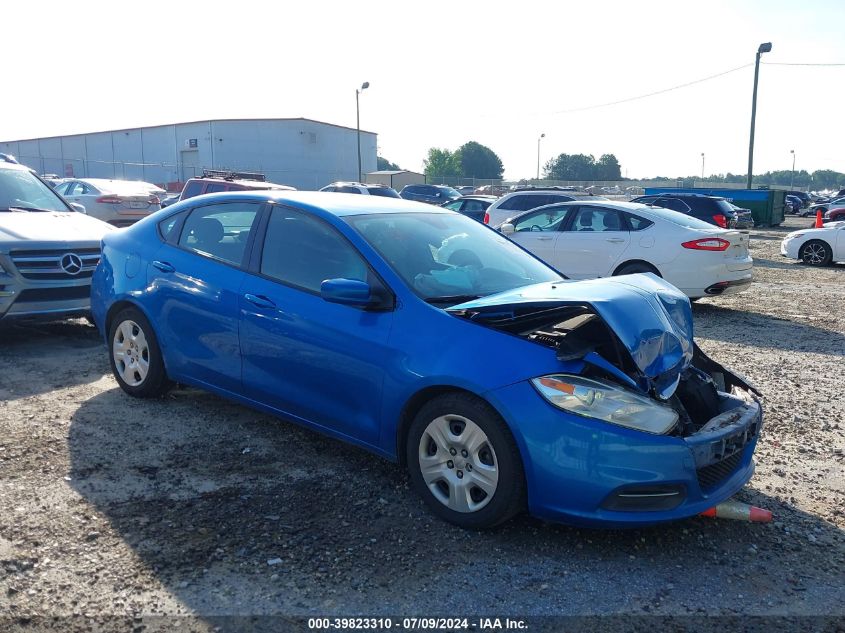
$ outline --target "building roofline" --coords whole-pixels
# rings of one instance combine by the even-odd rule
[[[59,134],[19,139],[0,140],[0,143],[16,143],[56,138],[63,138],[96,134],[124,132],[146,129],[161,128],[175,126],[209,123],[269,121],[297,121],[308,122],[357,132],[356,128],[340,125],[303,117],[279,117],[277,118],[241,118],[207,119],[140,126],[65,134]],[[377,135],[376,132],[361,129],[362,133]]]

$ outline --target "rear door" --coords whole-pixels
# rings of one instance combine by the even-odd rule
[[[556,244],[556,261],[560,262],[559,270],[573,279],[584,279],[610,276],[621,261],[630,243],[630,234],[620,212],[615,209],[585,205],[579,207],[569,216]]]
[[[168,374],[176,380],[185,379],[204,383],[233,392],[241,391],[241,366],[238,331],[239,290],[244,277],[242,267],[250,251],[254,227],[262,208],[262,204],[249,202],[201,205],[184,214],[176,225],[169,228],[167,241],[152,258],[148,270],[148,304],[167,363]]]

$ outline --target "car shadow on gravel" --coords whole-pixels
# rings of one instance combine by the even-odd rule
[[[71,487],[108,521],[115,535],[133,550],[144,569],[127,573],[127,587],[142,594],[151,584],[143,578],[151,575],[191,610],[201,615],[252,614],[418,615],[640,613],[740,613],[797,612],[807,595],[837,610],[845,597],[831,590],[842,571],[843,534],[838,528],[755,490],[743,493],[744,498],[774,510],[779,523],[764,525],[698,518],[653,528],[620,532],[573,529],[522,516],[493,531],[463,531],[435,519],[410,489],[404,470],[369,453],[196,390],[179,391],[158,401],[134,401],[115,388],[84,402],[72,418],[69,437]],[[99,536],[103,565],[127,564],[110,559],[111,534]],[[85,540],[85,527],[70,525],[66,538]]]
[[[751,346],[825,355],[845,356],[845,336],[841,333],[796,320],[788,319],[742,309],[736,309],[713,303],[694,303],[693,307],[697,337]],[[801,309],[800,305],[795,305],[795,312],[800,314]]]
[[[3,378],[0,382],[0,399],[10,400],[31,396],[95,381],[110,370],[103,349],[103,341],[95,327],[82,319],[44,323],[3,323],[0,327],[0,368]],[[68,355],[74,357],[75,363],[66,362]]]

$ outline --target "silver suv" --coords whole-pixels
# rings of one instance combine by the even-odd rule
[[[114,229],[109,225],[75,210],[25,166],[0,162],[0,324],[19,318],[52,320],[87,315],[90,308],[90,292],[91,276],[100,258],[100,241],[105,234]]]
[[[558,188],[532,188],[512,192],[500,198],[487,209],[484,222],[495,229],[509,219],[529,210],[547,205],[578,200],[604,200],[605,198]]]

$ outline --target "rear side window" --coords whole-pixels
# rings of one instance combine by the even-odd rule
[[[209,183],[205,190],[205,193],[213,193],[226,191],[229,187],[225,184],[219,183]]]
[[[197,253],[237,265],[242,263],[248,238],[261,205],[254,203],[227,203],[200,207],[193,210],[185,221],[178,244],[182,247]]]
[[[654,222],[645,218],[636,215],[630,214],[624,214],[630,226],[632,231],[638,231],[643,230],[653,225]]]
[[[337,192],[343,193],[360,194],[360,192],[357,187],[345,186],[341,186],[336,189]]]
[[[582,206],[578,210],[569,229],[570,231],[589,232],[610,232],[623,231],[627,230],[622,223],[620,215],[616,210],[590,206]]]
[[[339,278],[367,281],[368,267],[363,258],[338,231],[326,223],[300,212],[282,207],[274,207],[267,228],[261,261],[261,273],[280,282],[316,293],[320,292],[321,285],[324,280]]]
[[[201,194],[203,182],[195,180],[190,180],[186,185],[180,197],[180,200],[184,200]]]
[[[175,241],[175,236],[173,233],[174,229],[178,226],[179,221],[188,213],[186,212],[180,212],[158,223],[159,232],[163,240],[170,242]]]

